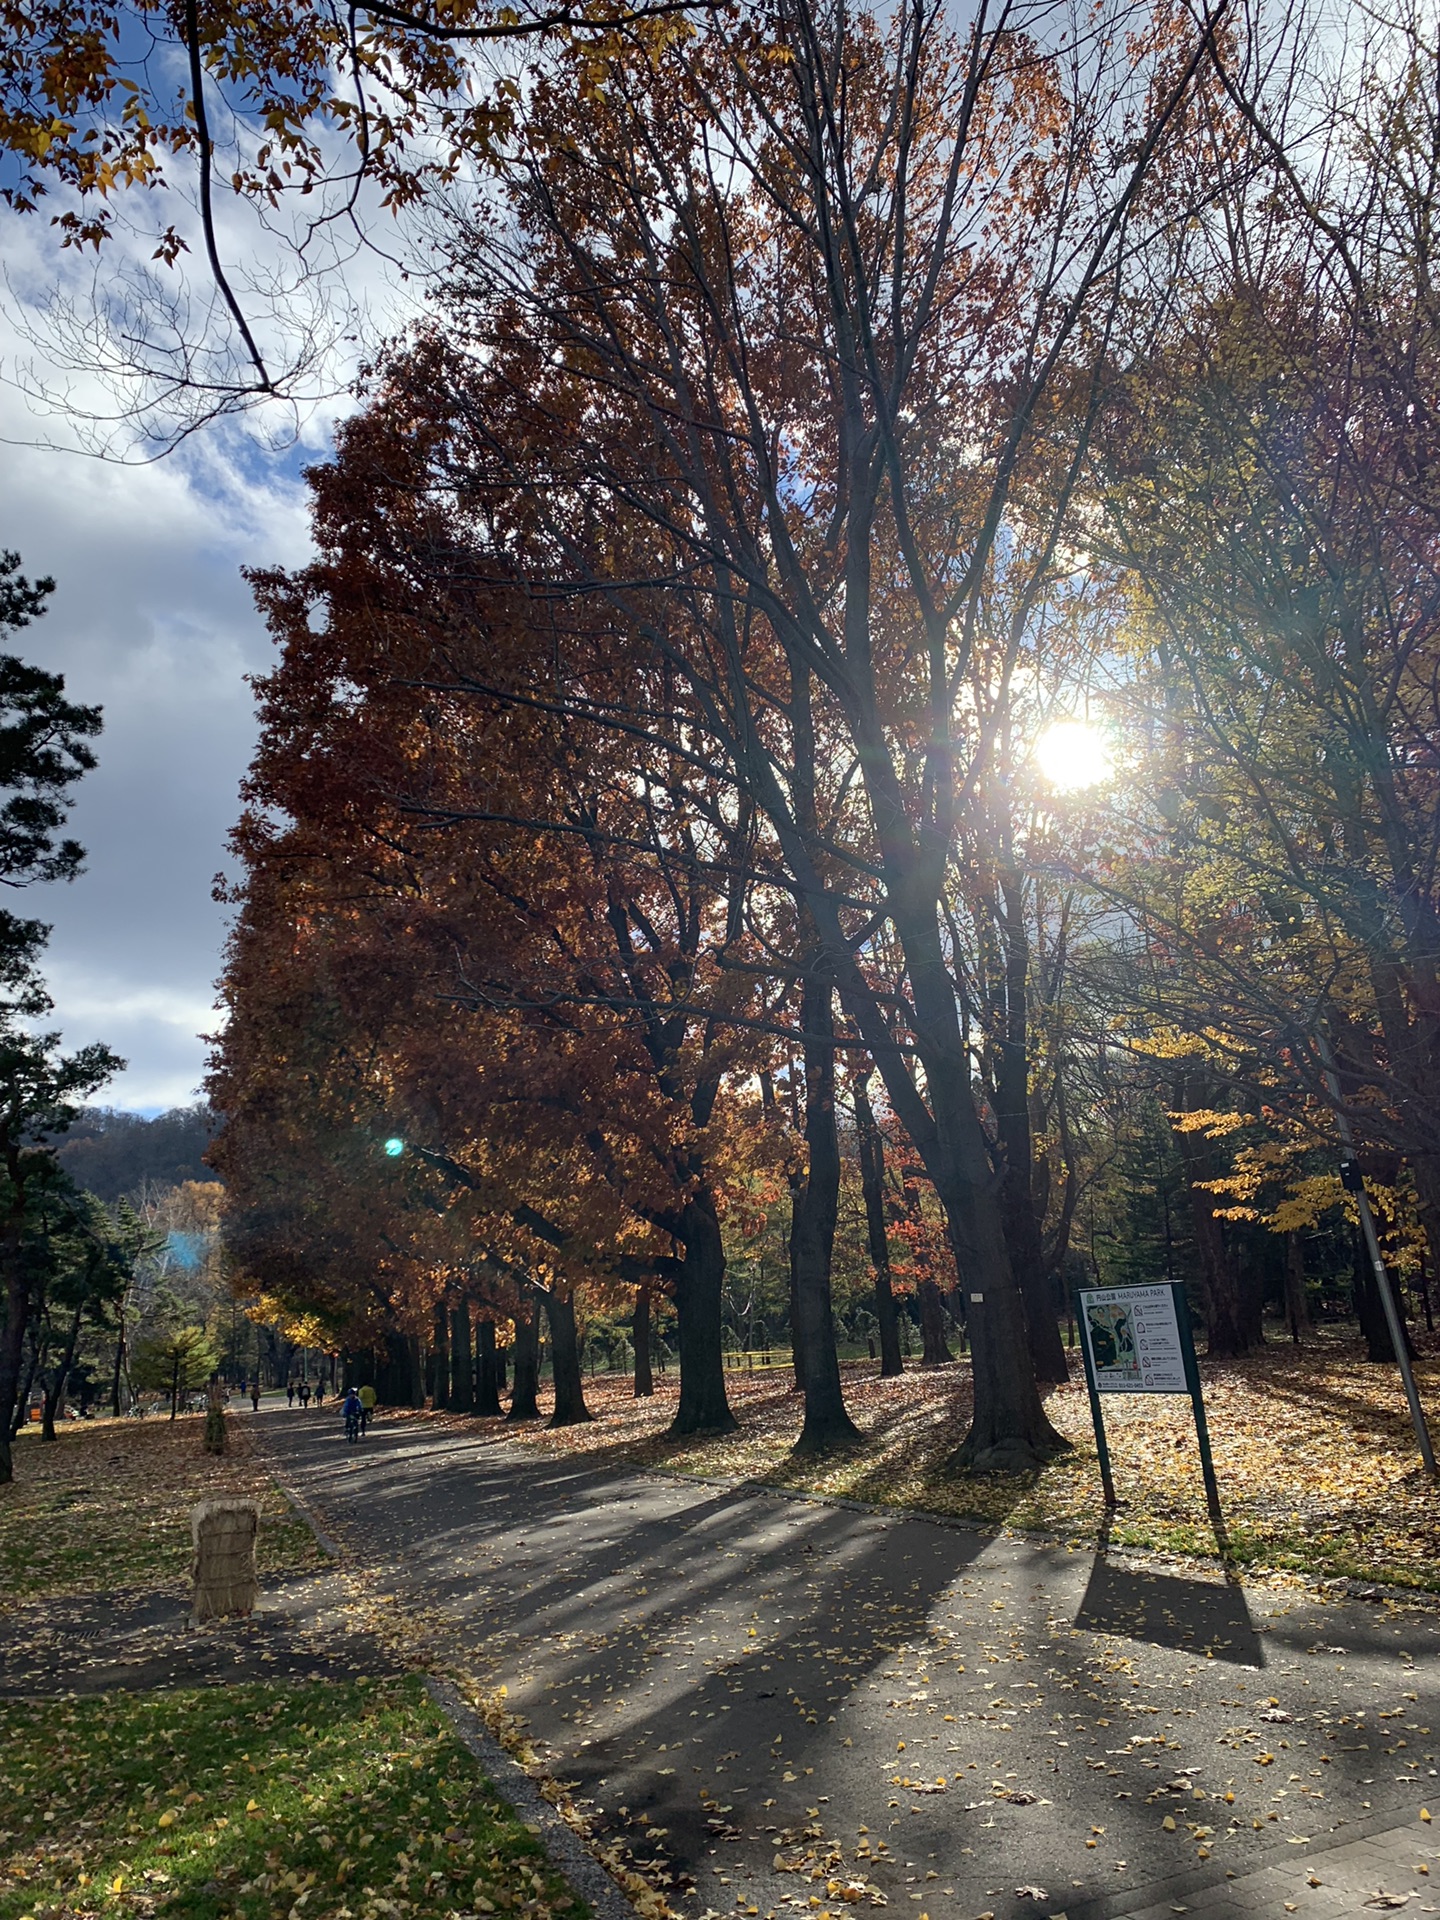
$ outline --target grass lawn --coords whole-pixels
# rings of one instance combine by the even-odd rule
[[[42,1443],[37,1431],[23,1430],[15,1444],[15,1481],[0,1490],[0,1612],[35,1599],[137,1586],[154,1587],[188,1580],[192,1553],[188,1513],[200,1499],[218,1495],[256,1498],[262,1506],[258,1553],[261,1574],[318,1565],[324,1560],[307,1525],[294,1513],[253,1451],[244,1416],[230,1416],[228,1453],[218,1458],[202,1450],[203,1414],[165,1419],[65,1423],[53,1444]]]
[[[1368,1363],[1357,1340],[1326,1330],[1300,1350],[1278,1339],[1237,1363],[1200,1362],[1216,1467],[1234,1557],[1245,1566],[1330,1577],[1348,1575],[1440,1591],[1440,1494],[1421,1474],[1397,1369]],[[1080,1377],[1048,1398],[1049,1418],[1075,1446],[1040,1473],[977,1479],[957,1474],[948,1463],[967,1425],[971,1389],[968,1363],[882,1380],[871,1362],[844,1367],[847,1403],[865,1438],[856,1448],[819,1461],[792,1458],[801,1410],[784,1373],[727,1376],[741,1430],[730,1437],[671,1441],[666,1435],[678,1392],[675,1375],[659,1376],[654,1400],[635,1403],[628,1378],[599,1376],[585,1385],[595,1424],[553,1432],[482,1423],[514,1444],[782,1486],[1093,1541],[1104,1510],[1087,1395]],[[1183,1398],[1112,1395],[1105,1404],[1120,1510],[1110,1532],[1111,1543],[1183,1554],[1214,1554],[1189,1403]],[[1432,1429],[1440,1443],[1440,1358],[1428,1356],[1416,1366]]]
[[[251,1685],[0,1704],[0,1748],[6,1755],[0,1838],[0,1920],[119,1920],[120,1916],[253,1920],[445,1920],[460,1913],[582,1920],[588,1909],[552,1871],[537,1841],[505,1805],[413,1676],[336,1685]]]

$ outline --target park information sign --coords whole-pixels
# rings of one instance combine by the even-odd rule
[[[1076,1296],[1083,1357],[1107,1507],[1117,1505],[1100,1396],[1110,1393],[1189,1394],[1192,1402],[1208,1504],[1212,1515],[1219,1519],[1219,1499],[1185,1293],[1182,1282],[1140,1286],[1078,1289]]]

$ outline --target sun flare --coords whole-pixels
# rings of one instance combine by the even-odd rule
[[[1102,729],[1084,721],[1066,720],[1052,723],[1042,731],[1035,742],[1033,757],[1042,776],[1051,787],[1059,791],[1075,791],[1097,785],[1108,777],[1111,771],[1111,758]]]

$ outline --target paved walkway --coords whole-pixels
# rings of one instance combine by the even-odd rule
[[[1421,1808],[1440,1814],[1440,1616],[1427,1611],[1236,1587],[946,1525],[594,1465],[473,1437],[457,1422],[381,1420],[358,1450],[325,1423],[281,1412],[263,1420],[282,1472],[347,1547],[487,1683],[503,1687],[546,1764],[672,1878],[671,1899],[684,1914],[832,1915],[885,1903],[925,1920],[1116,1915],[1440,1912],[1440,1867]]]

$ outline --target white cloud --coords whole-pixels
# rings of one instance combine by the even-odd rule
[[[86,872],[71,885],[32,890],[17,904],[54,924],[47,970],[67,1046],[104,1039],[131,1062],[101,1098],[139,1109],[190,1099],[203,1071],[201,1032],[216,1027],[212,987],[219,970],[224,912],[210,897],[254,741],[253,700],[244,675],[266,669],[271,652],[240,567],[303,562],[309,545],[304,490],[286,465],[258,463],[251,448],[240,458],[217,437],[152,467],[121,468],[13,444],[0,462],[0,545],[20,550],[29,574],[54,574],[57,585],[50,612],[14,643],[25,656],[65,675],[71,696],[106,709],[97,770],[81,783],[72,823],[88,854]],[[17,439],[17,403],[11,397],[4,426]]]

